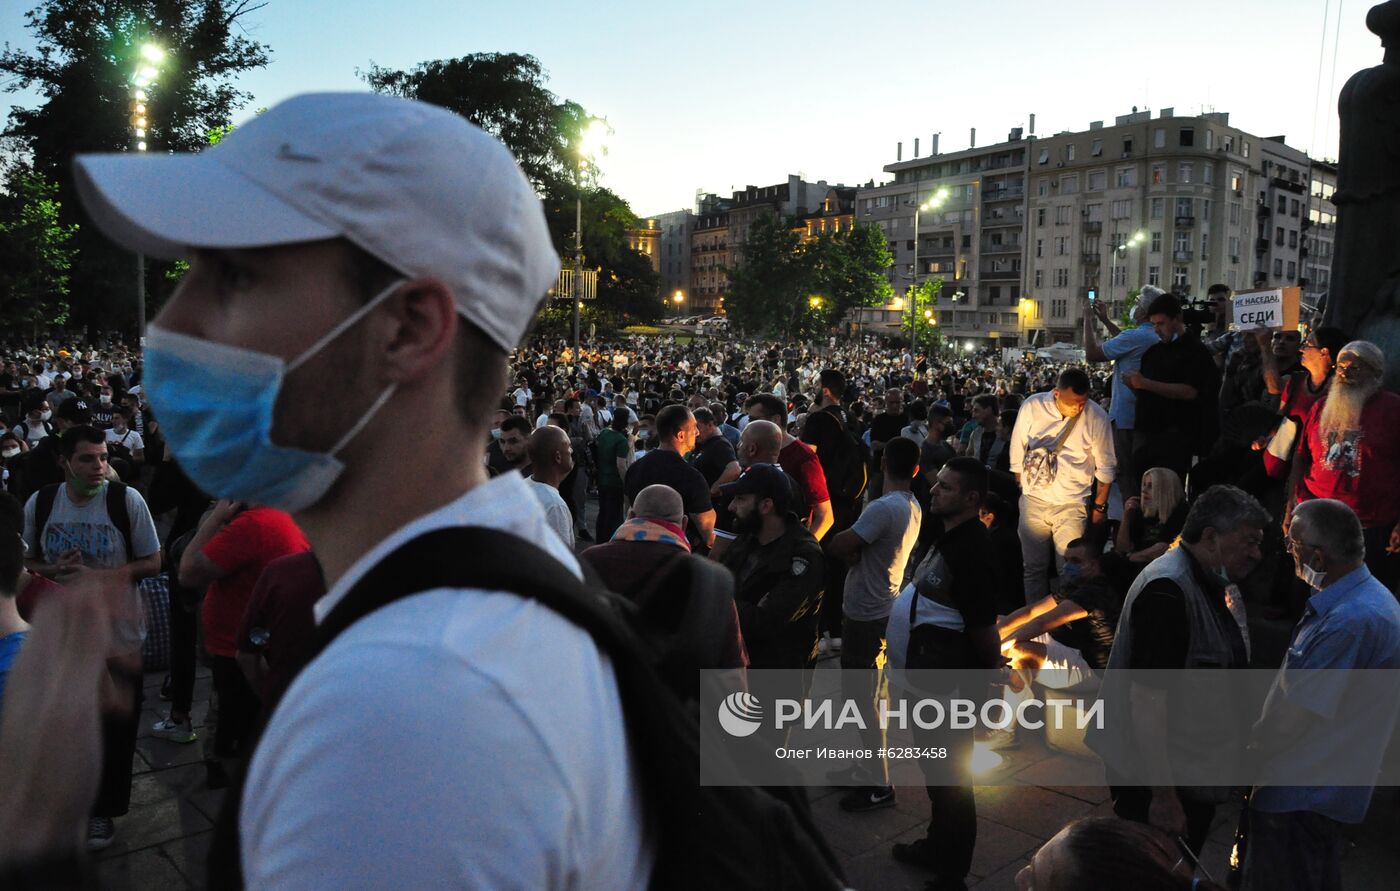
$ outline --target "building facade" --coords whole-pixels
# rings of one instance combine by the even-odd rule
[[[669,300],[676,290],[687,296],[691,291],[691,232],[695,214],[689,208],[657,215],[653,218],[659,231],[658,257],[660,282],[660,295],[663,300]]]
[[[661,232],[657,218],[648,218],[639,220],[640,226],[626,231],[629,248],[647,257],[653,269],[659,276],[661,271]]]
[[[860,324],[887,328],[890,315],[906,306],[910,288],[941,275],[944,285],[933,306],[933,320],[947,338],[978,344],[998,342],[1013,346],[1023,338],[1020,304],[1023,284],[1027,157],[1030,143],[1014,130],[1005,143],[955,152],[897,161],[883,168],[894,175],[894,182],[858,189],[855,206],[855,222],[876,225],[886,234],[894,261],[888,275],[897,297],[891,305],[860,314]],[[946,189],[946,196],[938,207],[915,215],[915,209]]]
[[[1258,183],[1258,201],[1256,207],[1258,234],[1255,243],[1256,262],[1252,284],[1256,288],[1298,287],[1306,276],[1305,262],[1310,254],[1306,239],[1310,174],[1310,160],[1305,153],[1286,145],[1284,137],[1278,136],[1262,140],[1261,176]]]
[[[1303,226],[1308,253],[1303,260],[1305,272],[1304,277],[1299,283],[1303,289],[1303,302],[1314,308],[1322,306],[1329,291],[1333,258],[1335,250],[1336,209],[1331,200],[1336,188],[1338,170],[1335,163],[1314,159],[1310,166],[1310,185],[1308,197],[1308,214]]]
[[[1148,110],[1118,117],[1110,128],[1096,121],[1085,132],[1063,133],[1035,141],[1029,150],[1026,285],[1029,327],[1047,341],[1077,341],[1090,288],[1119,315],[1131,290],[1148,283],[1192,299],[1204,296],[1210,284],[1223,283],[1234,289],[1250,288],[1254,283],[1256,212],[1263,155],[1262,140],[1229,125],[1228,113],[1210,113],[1192,117],[1178,116],[1168,107],[1154,119]]]

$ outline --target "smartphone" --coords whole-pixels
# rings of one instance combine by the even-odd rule
[[[1088,302],[1092,304],[1096,302],[1096,289],[1092,288],[1088,290],[1087,296]]]

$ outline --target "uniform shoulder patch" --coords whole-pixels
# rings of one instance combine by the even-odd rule
[[[804,558],[798,557],[792,558],[791,571],[793,576],[800,576],[805,573],[809,565],[809,561]]]

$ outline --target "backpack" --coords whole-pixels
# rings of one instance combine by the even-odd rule
[[[850,432],[842,412],[822,410],[837,422],[840,432],[834,451],[820,456],[829,492],[832,497],[850,501],[858,501],[864,493],[869,479],[869,470],[873,459],[870,447],[859,438]]]
[[[399,547],[366,573],[317,628],[316,655],[356,622],[384,606],[417,593],[443,587],[509,591],[538,601],[588,632],[613,665],[657,857],[649,887],[656,890],[716,888],[759,891],[836,891],[846,886],[837,859],[814,822],[800,787],[700,786],[698,709],[666,684],[654,662],[656,654],[643,635],[637,606],[600,586],[581,582],[546,551],[514,535],[480,527],[455,527],[428,532]],[[229,887],[240,858],[225,847],[236,840],[241,789],[231,789],[225,800],[210,857],[210,875],[215,887]],[[727,756],[707,750],[706,758]]]
[[[105,499],[108,517],[121,536],[125,544],[128,560],[133,559],[132,549],[131,524],[127,506],[126,495],[127,485],[117,481],[108,481]],[[51,514],[57,496],[62,483],[46,485],[37,492],[35,508],[35,522],[36,538],[42,543],[42,534]]]

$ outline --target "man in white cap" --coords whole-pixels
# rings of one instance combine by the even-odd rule
[[[187,474],[209,494],[289,510],[313,544],[329,589],[314,611],[321,624],[359,579],[395,549],[429,530],[480,525],[532,541],[578,577],[578,562],[549,527],[537,501],[517,473],[487,479],[481,458],[492,411],[507,386],[507,356],[524,334],[559,269],[539,201],[506,148],[456,115],[426,104],[364,93],[297,96],[260,115],[213,148],[195,155],[95,155],[76,160],[77,189],[97,226],[123,246],[155,257],[188,257],[191,268],[149,332],[144,382],[169,444]],[[397,601],[360,620],[334,639],[287,690],[252,759],[240,813],[242,864],[248,887],[644,888],[653,865],[615,675],[589,634],[533,599],[473,589],[436,589]],[[365,430],[372,419],[377,429],[416,429],[414,449]],[[342,398],[324,398],[331,380],[343,384]]]

